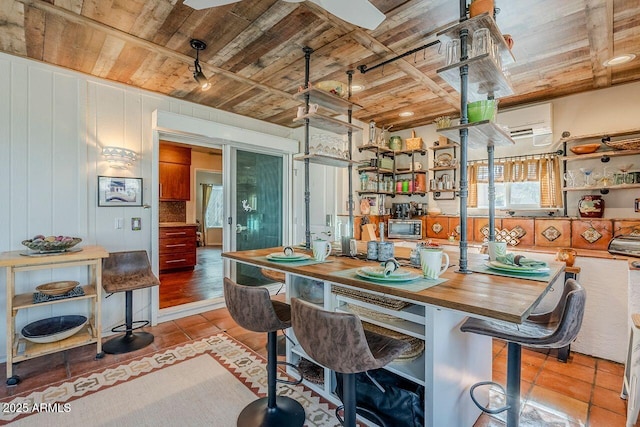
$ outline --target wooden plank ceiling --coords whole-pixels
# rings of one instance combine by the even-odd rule
[[[276,0],[245,0],[229,5],[197,11],[184,5],[182,0],[1,0],[0,5],[0,51],[37,60],[174,97],[291,127],[298,103],[293,96],[304,81],[304,46],[313,47],[310,79],[312,83],[327,80],[347,81],[346,72],[364,64],[369,67],[435,40],[435,32],[457,21],[459,0],[369,0],[386,15],[386,20],[374,31],[365,30],[342,21],[311,2],[293,3]],[[640,80],[640,59],[614,68],[602,67],[603,60],[620,53],[640,53],[640,14],[636,0],[495,0],[501,10],[496,20],[502,32],[511,34],[516,43],[513,49],[516,62],[510,69],[515,95],[501,100],[501,107],[512,106]],[[365,74],[355,71],[353,83],[365,85],[365,90],[354,94],[352,99],[364,107],[353,116],[365,122],[372,121],[399,130],[430,123],[435,117],[446,114],[457,116],[460,96],[435,73],[444,63],[443,49],[436,45]],[[199,55],[203,70],[214,86],[208,91],[202,92],[192,77],[194,50],[189,46],[192,38],[202,39],[209,46]],[[407,118],[398,117],[401,111],[413,111],[414,115]]]

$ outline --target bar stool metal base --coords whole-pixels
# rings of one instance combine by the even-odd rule
[[[126,334],[112,339],[103,344],[102,348],[105,353],[112,354],[122,354],[134,351],[145,347],[149,345],[154,341],[154,337],[152,334],[145,332],[138,332],[136,333]]]
[[[245,407],[240,414],[237,421],[237,426],[248,427],[299,427],[304,425],[306,419],[304,409],[300,403],[295,400],[285,396],[276,396],[276,405],[272,408],[268,407],[269,398],[265,397],[257,400]]]

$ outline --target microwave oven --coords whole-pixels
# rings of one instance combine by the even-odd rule
[[[422,239],[422,220],[400,219],[389,219],[388,224],[388,238],[409,239]]]

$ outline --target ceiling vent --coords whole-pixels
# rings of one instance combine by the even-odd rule
[[[527,107],[505,111],[498,114],[497,121],[499,124],[508,126],[511,136],[515,140],[530,140],[533,146],[542,146],[551,145],[553,141],[552,116],[552,103],[545,103]]]

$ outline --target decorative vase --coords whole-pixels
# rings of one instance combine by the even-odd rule
[[[580,217],[593,218],[602,218],[604,211],[605,206],[605,202],[600,195],[584,195],[580,200],[578,204],[578,208]]]
[[[574,265],[575,259],[577,255],[577,253],[574,249],[570,248],[560,248],[557,253],[556,255],[556,259],[561,262],[565,262],[566,266],[570,267]]]
[[[492,18],[493,16],[494,4],[494,0],[475,0],[470,4],[469,8],[469,12],[470,18],[479,15],[483,13],[489,13]]]

